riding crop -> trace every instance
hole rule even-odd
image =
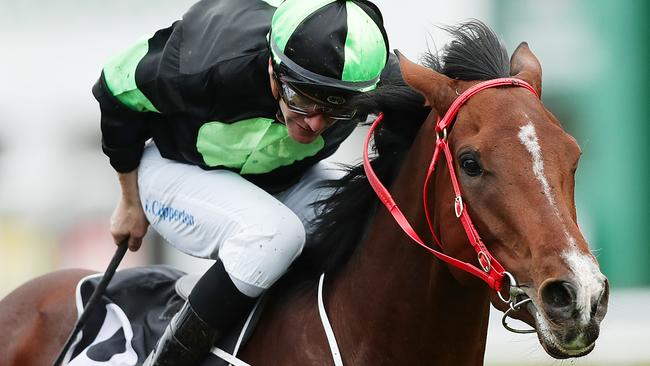
[[[60,366],[71,345],[79,332],[96,306],[113,276],[118,266],[122,260],[128,248],[127,241],[126,240],[119,244],[113,257],[101,280],[91,296],[81,315],[75,325],[65,344],[61,350],[58,356],[52,365],[55,366]]]

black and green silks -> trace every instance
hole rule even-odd
[[[274,119],[279,105],[271,93],[267,68],[270,55],[267,39],[277,0],[203,0],[194,5],[180,20],[142,40],[107,62],[93,92],[100,105],[103,150],[119,173],[131,171],[138,166],[145,142],[152,137],[163,157],[211,169],[230,169],[265,188],[286,186],[294,181],[309,167],[333,154],[355,127],[355,123],[336,123],[311,144],[299,144],[289,137],[285,126]]]

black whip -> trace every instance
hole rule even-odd
[[[57,358],[52,365],[55,366],[60,366],[73,341],[78,333],[82,328],[98,302],[112,278],[118,266],[122,260],[128,248],[127,239],[120,244],[118,246],[116,251],[101,280],[91,296],[81,315],[77,321],[74,328],[68,338],[65,344],[61,350]]]

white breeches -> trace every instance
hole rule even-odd
[[[199,167],[162,158],[154,144],[148,144],[139,167],[138,180],[141,200],[148,220],[153,228],[178,250],[196,257],[221,259],[226,270],[239,290],[250,296],[257,296],[283,275],[301,252],[311,230],[310,221],[318,214],[310,204],[331,194],[331,190],[317,187],[323,180],[339,178],[345,173],[332,164],[325,162],[318,163],[305,173],[298,182],[285,191],[271,195],[235,173],[225,170],[204,170]]]

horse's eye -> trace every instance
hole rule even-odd
[[[483,170],[481,166],[478,161],[474,158],[470,156],[464,156],[462,157],[461,158],[461,165],[466,174],[473,177],[482,174]]]

